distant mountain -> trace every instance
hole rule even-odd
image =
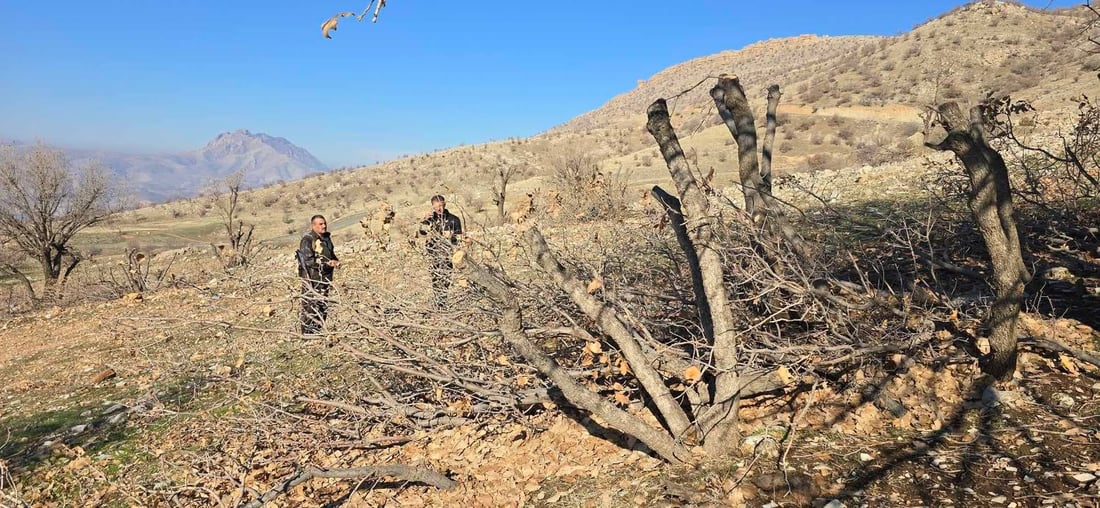
[[[245,173],[245,184],[250,187],[260,186],[281,180],[292,181],[313,173],[326,170],[326,166],[306,150],[284,138],[243,130],[221,133],[199,150],[173,154],[139,154],[94,150],[70,149],[65,152],[76,163],[95,160],[103,163],[126,182],[127,186],[142,200],[160,202],[174,198],[194,196],[211,183],[242,169]]]

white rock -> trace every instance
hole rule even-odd
[[[860,453],[859,458],[860,461],[865,463],[870,462],[873,460],[873,456],[869,454],[865,453]]]
[[[1080,473],[1070,476],[1077,484],[1082,485],[1087,484],[1096,480],[1097,478],[1096,476],[1090,473]]]
[[[997,504],[1002,504],[1006,502],[1007,498],[1004,496],[996,496],[998,497],[991,498],[989,502]]]

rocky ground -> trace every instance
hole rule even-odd
[[[1025,348],[1014,381],[993,388],[980,377],[966,335],[980,324],[965,316],[938,325],[923,350],[852,368],[835,381],[795,383],[782,393],[750,400],[742,410],[742,454],[699,467],[669,466],[647,454],[635,441],[606,430],[590,417],[549,403],[521,414],[482,415],[461,425],[428,428],[397,418],[382,426],[354,410],[310,401],[353,401],[378,390],[345,346],[361,346],[372,339],[364,335],[306,340],[294,334],[296,285],[287,255],[269,251],[251,266],[224,274],[203,249],[177,251],[173,278],[159,291],[108,298],[102,295],[64,306],[39,306],[5,317],[0,326],[0,503],[40,506],[242,506],[306,467],[349,468],[396,464],[435,469],[458,483],[449,491],[395,480],[313,479],[277,497],[270,506],[353,506],[398,505],[543,506],[1095,506],[1100,500],[1100,369],[1073,356]],[[1095,291],[1100,275],[1094,238],[1072,244],[1075,261],[1038,255],[1043,272],[1065,270],[1067,279],[1052,278],[1031,296],[1023,323],[1023,336],[1051,339],[1093,356],[1098,346]],[[366,294],[400,295],[403,301],[421,301],[426,283],[423,259],[399,240],[381,252],[371,238],[342,243],[346,272],[332,326],[350,329]],[[881,182],[897,182],[897,195],[914,192],[920,173],[902,167],[819,174],[782,189],[810,188],[830,206],[892,196]],[[623,222],[645,228],[646,218],[640,211]],[[808,207],[819,199],[785,190]],[[481,241],[511,230],[481,231]]]

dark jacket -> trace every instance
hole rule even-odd
[[[447,239],[445,234],[450,232],[449,246],[456,245],[458,241],[457,236],[463,234],[461,220],[445,208],[442,213],[435,213],[430,217],[421,222],[422,226],[429,226],[427,231],[421,226],[421,233],[431,235],[428,240],[428,248],[433,249],[448,246]]]
[[[299,262],[299,277],[306,278],[316,281],[318,280],[331,281],[333,276],[334,268],[325,263],[339,258],[335,255],[330,233],[319,235],[311,231],[302,237],[297,254]]]

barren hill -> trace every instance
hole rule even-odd
[[[220,134],[200,149],[175,154],[142,154],[87,150],[68,150],[68,155],[76,161],[95,160],[102,162],[123,179],[140,199],[156,202],[174,198],[184,198],[196,195],[208,184],[237,171],[244,171],[247,185],[258,186],[280,181],[296,180],[316,172],[325,170],[326,166],[306,150],[283,138],[241,129]]]
[[[589,130],[637,120],[655,98],[679,96],[672,105],[683,114],[709,108],[711,100],[704,85],[688,90],[705,77],[731,72],[758,91],[775,82],[785,91],[784,102],[816,108],[839,107],[855,105],[879,107],[895,104],[921,106],[943,99],[975,99],[988,91],[1018,94],[1040,99],[1060,99],[1086,90],[1095,83],[1079,81],[1084,71],[1096,68],[1100,61],[1083,50],[1081,32],[1088,19],[1080,9],[1039,10],[1011,3],[983,1],[961,7],[925,23],[904,34],[890,37],[822,37],[810,35],[757,42],[741,49],[698,58],[671,67],[638,84],[635,89],[611,99],[605,105],[554,128],[551,132]]]

